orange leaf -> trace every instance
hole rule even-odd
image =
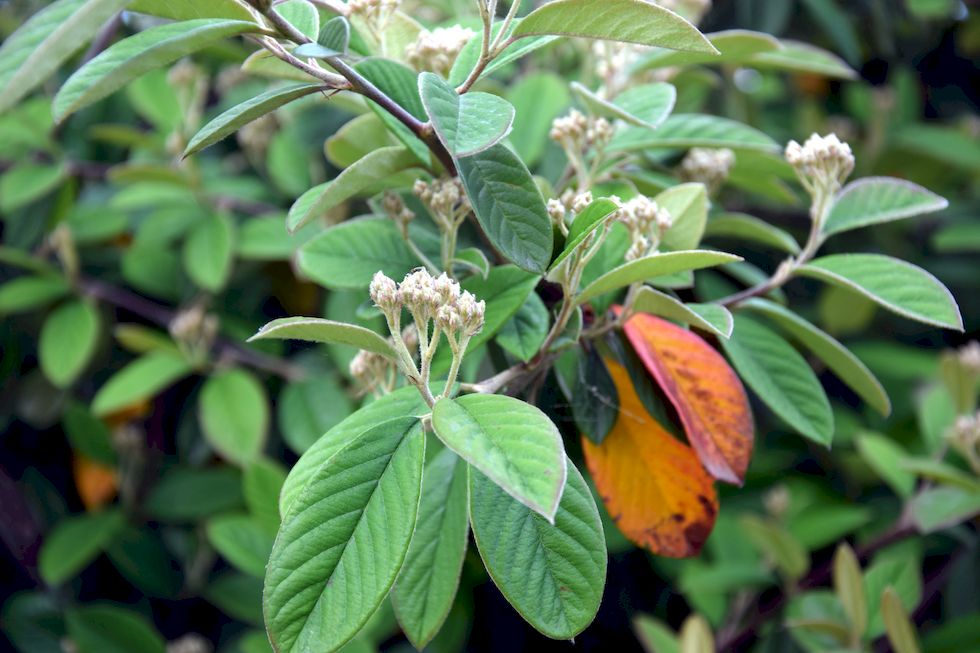
[[[633,316],[625,325],[625,332],[642,361],[676,409],[688,438],[708,472],[717,479],[739,485],[743,483],[753,447],[754,431],[752,415],[746,392],[740,380],[721,354],[696,334],[652,315],[640,313]]]
[[[118,481],[116,470],[79,454],[74,458],[73,466],[76,488],[86,510],[91,511],[107,504],[116,496]]]
[[[705,471],[692,449],[672,436],[645,410],[625,368],[617,362],[607,358],[606,362],[619,394],[620,413],[614,426],[601,445],[596,445],[584,436],[582,440],[587,465],[606,508],[621,531],[633,542],[657,554],[672,557],[689,557],[697,554],[713,528],[718,509],[718,503],[712,479]]]

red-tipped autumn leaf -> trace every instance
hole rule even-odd
[[[615,425],[600,446],[585,437],[582,441],[587,465],[607,510],[619,528],[631,541],[659,555],[681,558],[697,555],[713,528],[718,509],[718,504],[712,478],[707,474],[692,449],[669,434],[645,409],[631,382],[628,372],[617,362],[607,359],[606,364],[619,394],[620,412]]]
[[[689,441],[707,470],[714,478],[741,486],[751,456],[754,434],[753,420],[746,392],[739,378],[721,355],[698,335],[652,315],[640,313],[630,318],[625,326],[625,333],[646,367],[676,409]]]

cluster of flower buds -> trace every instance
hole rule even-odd
[[[404,238],[408,239],[408,225],[415,218],[415,213],[405,205],[404,201],[400,195],[392,192],[385,192],[382,202],[382,207],[387,214],[395,223]]]
[[[205,358],[219,331],[219,319],[213,314],[207,313],[202,304],[198,303],[186,309],[178,312],[171,321],[168,326],[170,334],[178,344],[184,348],[188,354],[194,358]]]
[[[795,168],[798,176],[811,195],[818,193],[836,193],[853,170],[855,162],[850,146],[842,141],[834,134],[823,137],[813,133],[802,146],[795,141],[790,141],[785,150],[786,161]]]
[[[680,170],[682,178],[688,181],[702,183],[708,188],[709,192],[714,192],[724,183],[735,163],[735,155],[733,151],[726,148],[720,149],[692,148],[683,159]]]
[[[624,224],[628,229],[631,239],[631,245],[625,256],[627,261],[635,260],[655,252],[664,235],[672,225],[672,217],[667,209],[658,206],[655,201],[643,195],[639,195],[624,203],[616,214],[616,219]]]
[[[416,181],[413,187],[413,192],[427,207],[440,228],[444,231],[454,230],[471,210],[469,200],[459,179],[446,177],[428,182],[420,179]]]
[[[947,439],[951,446],[964,457],[976,473],[980,475],[980,411],[970,415],[963,415],[957,418],[947,435]]]
[[[447,77],[457,57],[463,48],[475,34],[473,30],[457,25],[449,27],[440,27],[433,30],[421,30],[415,42],[406,47],[406,56],[410,64],[419,71],[430,71]]]
[[[592,49],[596,63],[595,67],[596,73],[603,82],[603,86],[599,92],[600,96],[609,99],[617,94],[628,82],[630,74],[630,67],[637,57],[637,48],[630,44],[605,41],[594,41]]]
[[[566,206],[562,201],[556,198],[552,198],[547,201],[546,207],[548,214],[553,226],[558,227],[563,233],[567,233],[567,226],[565,222],[566,216]]]
[[[398,8],[401,0],[348,0],[347,7],[349,17],[361,17],[377,35],[381,35],[391,16]]]
[[[381,272],[377,272],[370,285],[371,300],[389,319],[390,325],[399,323],[393,318],[405,307],[414,317],[418,330],[423,334],[427,333],[427,324],[430,319],[450,336],[459,333],[469,339],[483,328],[485,308],[485,301],[478,301],[469,291],[462,291],[458,283],[443,273],[436,278],[423,268],[419,268],[406,275],[402,282],[398,284]]]
[[[554,119],[549,135],[551,139],[559,143],[567,151],[578,153],[589,147],[603,148],[613,136],[613,130],[611,124],[603,117],[587,117],[579,111],[573,109],[568,115]]]

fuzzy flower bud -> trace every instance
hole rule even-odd
[[[461,292],[459,283],[452,279],[444,272],[433,281],[433,287],[440,301],[445,305],[450,304],[454,304],[460,296]]]
[[[442,330],[453,335],[461,327],[462,321],[459,311],[454,304],[444,304],[438,310],[435,316],[435,322]]]
[[[960,364],[965,370],[974,375],[980,375],[980,342],[973,340],[959,349],[957,355]]]
[[[681,175],[685,180],[702,183],[711,191],[716,190],[728,177],[732,167],[735,163],[735,156],[733,151],[726,148],[720,149],[692,148],[685,157],[681,165]]]
[[[398,295],[406,307],[419,319],[426,320],[431,317],[440,303],[439,299],[434,286],[435,280],[423,267],[407,274],[398,289]]]
[[[399,292],[396,283],[390,278],[385,275],[382,271],[378,271],[374,276],[369,287],[370,296],[375,305],[386,314],[391,314],[400,310]]]
[[[558,199],[552,198],[547,201],[547,211],[551,220],[554,225],[562,225],[564,222],[566,209],[563,203]]]
[[[444,76],[448,75],[458,55],[465,45],[476,34],[473,30],[456,25],[446,28],[440,27],[431,31],[423,30],[419,33],[417,40],[406,48],[406,55],[409,63],[419,71],[432,71]]]
[[[467,336],[472,336],[479,332],[483,327],[485,312],[485,301],[481,300],[477,301],[475,297],[468,291],[464,291],[456,302],[456,309],[460,315],[462,329]]]
[[[833,193],[837,191],[853,170],[855,162],[850,146],[842,141],[834,134],[823,137],[813,133],[803,145],[791,140],[784,152],[786,161],[795,168],[801,180],[811,193],[817,191]]]
[[[588,120],[585,115],[578,111],[573,109],[567,116],[559,117],[553,120],[551,129],[549,134],[551,139],[563,144],[567,143],[580,148],[584,140],[588,129]]]
[[[415,216],[415,213],[406,206],[402,198],[397,193],[387,192],[383,195],[382,207],[387,214],[396,224],[403,235],[407,234],[408,225]]]
[[[577,214],[585,210],[593,201],[593,196],[590,190],[577,194],[572,201],[572,210]]]
[[[613,130],[609,121],[602,117],[598,117],[589,121],[589,124],[586,133],[586,140],[590,145],[594,145],[600,148],[605,146],[612,138],[613,134]]]

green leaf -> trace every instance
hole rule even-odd
[[[4,113],[11,107],[46,80],[68,59],[96,34],[105,22],[117,12],[125,8],[130,0],[60,0],[49,5],[31,17],[15,32],[5,40],[0,48],[0,114]]]
[[[785,307],[769,300],[758,298],[753,298],[743,303],[743,306],[760,313],[777,323],[780,327],[809,349],[818,357],[850,388],[865,401],[885,417],[891,413],[891,405],[887,393],[866,365],[838,341]]]
[[[864,574],[864,587],[869,606],[869,621],[866,636],[874,638],[882,635],[885,631],[885,624],[880,609],[881,597],[885,588],[891,586],[897,593],[903,606],[908,610],[914,610],[922,599],[921,554],[914,549],[895,547],[879,554]]]
[[[288,229],[293,232],[313,220],[324,215],[328,211],[349,199],[369,191],[376,191],[379,185],[396,173],[409,169],[417,165],[417,159],[402,146],[389,146],[374,151],[360,159],[347,168],[331,181],[313,188],[298,199],[289,212],[287,223]]]
[[[635,86],[624,91],[611,100],[604,99],[578,82],[572,82],[571,88],[579,97],[588,109],[597,115],[620,119],[635,126],[655,129],[669,116],[675,104],[677,92],[674,86],[665,82]]]
[[[38,556],[38,570],[45,582],[51,585],[59,585],[75,576],[92,562],[112,541],[121,532],[125,525],[125,518],[119,510],[107,510],[102,512],[69,516],[58,523],[45,537]]]
[[[468,496],[467,465],[448,449],[444,449],[428,463],[425,469],[418,520],[407,557],[393,589],[391,598],[398,620],[415,649],[422,650],[439,631],[450,612],[456,595],[468,542]]]
[[[668,211],[672,219],[672,225],[662,239],[662,246],[669,250],[687,250],[695,248],[700,244],[706,226],[708,202],[706,187],[700,183],[686,183],[674,186],[658,194],[654,199],[659,207]]]
[[[515,109],[507,100],[492,94],[480,92],[469,92],[459,96],[453,87],[434,73],[424,72],[419,75],[418,81],[421,100],[440,140],[454,157],[466,157],[486,150],[507,136],[514,120]]]
[[[250,514],[254,516],[265,528],[273,533],[277,532],[280,522],[280,517],[278,509],[278,500],[281,489],[286,477],[286,471],[278,462],[265,458],[260,457],[244,469],[242,480],[243,495]]]
[[[782,47],[777,38],[765,33],[738,29],[732,29],[704,35],[721,55],[674,51],[667,49],[656,50],[644,56],[636,66],[636,70],[699,64],[712,64],[721,65],[740,64],[748,61],[755,54],[777,50]]]
[[[235,367],[210,376],[203,385],[198,406],[200,423],[207,441],[223,458],[240,465],[247,465],[256,460],[264,447],[269,425],[269,406],[264,386],[250,373]]]
[[[302,454],[314,444],[324,433],[331,429],[352,413],[354,405],[347,393],[332,374],[312,375],[300,381],[290,382],[282,391],[276,403],[278,424],[287,445],[298,454]]]
[[[741,257],[725,253],[706,250],[691,250],[656,254],[625,263],[602,275],[587,285],[576,297],[576,304],[582,304],[597,296],[625,287],[633,283],[667,275],[710,267],[742,260]]]
[[[206,531],[208,540],[217,552],[235,567],[243,572],[260,578],[264,576],[266,564],[273,546],[274,532],[270,532],[262,522],[252,516],[231,514],[213,518],[207,524]]]
[[[547,45],[558,39],[558,36],[538,36],[529,38],[524,38],[510,44],[483,69],[479,77],[487,75],[497,70],[521,57]],[[474,68],[480,58],[482,43],[481,38],[471,38],[456,59],[449,76],[449,82],[454,85],[462,84]],[[491,36],[495,38],[503,24],[499,21],[492,26]],[[515,19],[511,24],[509,31],[512,35],[522,19]]]
[[[177,466],[169,469],[154,487],[146,501],[144,506],[148,515],[158,521],[171,522],[197,521],[205,517],[232,510],[239,509],[243,506],[242,489],[242,481],[237,470],[224,466],[199,469],[195,468]]]
[[[907,456],[907,452],[890,438],[886,436],[872,433],[861,433],[857,441],[857,449],[865,463],[901,497],[906,498],[911,496],[915,488],[916,479],[915,475],[900,467],[900,462]]]
[[[685,51],[718,53],[709,41],[691,24],[676,14],[664,8],[642,0],[554,0],[539,7],[526,16],[513,31],[512,39],[535,35],[558,35],[610,40],[649,46],[656,46]]]
[[[958,487],[946,486],[940,486],[931,488],[920,493],[912,501],[910,505],[912,518],[919,532],[924,534],[931,533],[956,525],[972,518],[980,512],[980,491],[970,491]]]
[[[895,590],[889,586],[883,592],[881,603],[881,609],[886,629],[888,639],[896,653],[919,653],[920,650],[914,627]]]
[[[590,490],[572,462],[567,460],[568,480],[552,524],[512,498],[474,468],[470,468],[470,512],[474,535],[481,557],[494,582],[511,605],[539,632],[556,639],[571,639],[591,623],[599,607],[605,582],[607,555],[600,517]]]
[[[136,651],[143,653],[165,653],[165,642],[147,619],[138,613],[109,604],[88,604],[68,609],[65,615],[68,635],[78,653],[132,653]]]
[[[850,183],[838,194],[822,228],[824,237],[861,227],[892,221],[945,209],[949,205],[946,200],[922,187],[904,180],[885,177],[869,177]]]
[[[798,269],[798,274],[811,277],[858,292],[887,309],[904,317],[927,324],[963,331],[963,325],[959,310],[951,293],[939,280],[924,270],[904,261],[883,255],[869,254],[839,254],[816,259]]]
[[[810,44],[786,39],[781,39],[781,49],[756,54],[747,61],[746,65],[753,68],[812,73],[829,77],[843,79],[857,79],[858,75],[846,62],[828,51]]]
[[[565,454],[560,434],[549,418],[536,407],[509,396],[474,394],[452,399],[442,399],[433,407],[432,422],[436,435],[451,449],[502,487],[504,491],[548,520],[553,521],[566,480]]]
[[[190,277],[197,285],[206,290],[218,291],[226,284],[231,273],[234,254],[235,226],[231,219],[226,214],[214,214],[198,222],[189,232],[182,251],[184,267]]]
[[[531,293],[513,316],[500,329],[496,337],[496,342],[506,351],[523,361],[529,361],[539,350],[547,336],[549,325],[549,313],[542,299],[535,293]]]
[[[571,390],[571,409],[574,420],[580,431],[596,444],[602,444],[614,426],[620,414],[620,399],[615,383],[602,357],[595,346],[583,346],[577,357],[575,382]]]
[[[347,122],[331,136],[327,140],[324,147],[327,158],[336,168],[346,168],[372,151],[383,147],[392,145],[394,141],[379,118],[374,113],[364,113]]]
[[[685,304],[679,300],[667,294],[644,285],[636,294],[632,308],[636,312],[653,314],[672,321],[690,325],[715,334],[723,338],[730,338],[734,323],[731,313],[724,307],[718,304]]]
[[[192,372],[193,368],[182,356],[164,352],[154,352],[133,361],[112,376],[97,392],[92,403],[93,413],[97,416],[103,416],[123,409],[150,398]]]
[[[907,471],[931,481],[942,484],[961,488],[971,492],[980,493],[980,480],[976,476],[966,472],[953,465],[929,458],[915,457],[901,459],[898,464],[899,471]]]
[[[330,289],[366,289],[375,273],[380,270],[393,279],[401,279],[406,273],[419,266],[420,262],[408,248],[393,222],[387,218],[363,217],[342,223],[329,229],[303,246],[299,252],[299,268],[313,280]]]
[[[109,95],[137,77],[151,70],[162,67],[224,38],[263,29],[255,23],[235,20],[200,19],[156,26],[114,44],[78,69],[63,85],[53,100],[53,115],[56,122],[61,122],[70,114]]]
[[[669,627],[653,617],[645,614],[637,614],[633,619],[633,631],[646,653],[680,653],[679,645],[675,634]]]
[[[515,107],[516,113],[509,140],[520,157],[529,166],[533,167],[541,158],[548,144],[548,136],[553,119],[559,116],[568,106],[570,99],[567,85],[562,78],[552,72],[536,72],[520,77],[507,91],[507,99]]]
[[[800,433],[813,440],[826,446],[830,445],[834,431],[833,415],[826,395],[813,372],[799,353],[775,333],[753,320],[741,315],[735,315],[735,326],[731,338],[721,343],[740,376],[769,408]]]
[[[795,581],[805,574],[810,565],[810,559],[807,550],[784,528],[776,522],[759,517],[755,515],[747,514],[742,517],[739,522],[742,534],[749,539],[756,548],[775,564],[779,571],[791,581]],[[735,333],[741,326],[737,324]]]
[[[76,401],[71,401],[66,405],[63,417],[63,426],[72,450],[106,466],[115,467],[118,463],[118,456],[113,446],[111,433],[106,423],[93,416],[86,405]]]
[[[307,0],[289,0],[276,4],[273,10],[299,31],[311,39],[315,39],[319,31],[319,15],[315,6]]]
[[[41,368],[45,375],[55,386],[64,388],[70,385],[84,369],[94,353],[99,338],[101,321],[97,309],[89,302],[82,300],[75,300],[64,304],[51,313],[45,321],[40,334],[38,352]]]
[[[23,276],[0,285],[0,315],[6,315],[28,311],[38,308],[54,301],[68,294],[70,290],[68,283],[60,277],[52,276]]]
[[[570,227],[563,251],[552,261],[549,271],[554,270],[566,260],[578,246],[606,221],[608,217],[618,210],[618,204],[609,198],[598,198],[591,203],[583,210],[576,215]]]
[[[348,345],[393,358],[395,357],[394,350],[387,340],[373,331],[364,327],[320,318],[298,317],[290,317],[275,320],[261,327],[257,333],[248,340],[249,342],[264,339],[293,339],[323,343],[332,343]]]
[[[52,192],[67,177],[67,168],[62,164],[40,164],[28,162],[22,162],[16,164],[0,176],[0,212],[9,213],[26,206]]]
[[[350,40],[350,24],[344,16],[336,16],[325,23],[320,30],[315,43],[302,44],[293,51],[296,56],[301,57],[327,58],[337,56],[343,56],[347,54]]]
[[[541,193],[523,162],[505,146],[498,144],[484,151],[458,161],[459,174],[478,221],[494,246],[505,256],[520,267],[530,272],[544,273],[551,259],[553,244],[552,226]]]
[[[403,64],[387,59],[374,57],[361,60],[354,65],[354,69],[374,84],[380,90],[416,118],[423,122],[428,119],[419,94],[417,73]],[[418,161],[428,165],[432,158],[428,147],[408,128],[386,110],[372,101],[368,101],[368,105],[393,134],[414,154]]]
[[[285,515],[292,503],[321,466],[347,444],[357,439],[365,432],[394,415],[413,415],[419,417],[429,412],[428,408],[415,387],[404,387],[366,405],[343,420],[320,437],[300,458],[290,471],[281,491],[279,501],[280,514]],[[433,386],[433,392],[439,391]]]
[[[727,213],[711,217],[706,224],[705,237],[730,238],[748,241],[775,248],[790,254],[798,254],[800,250],[799,244],[789,233],[756,217],[745,214],[735,213]]]
[[[619,130],[606,148],[607,153],[653,149],[678,149],[700,147],[771,152],[778,151],[778,144],[765,134],[744,124],[728,119],[715,116],[698,114],[675,114],[667,118],[655,131],[642,127],[628,126]]]
[[[234,133],[247,124],[263,116],[288,103],[326,88],[321,84],[302,84],[272,89],[234,106],[210,121],[193,136],[181,156],[186,157],[202,150]]]
[[[286,513],[267,568],[263,604],[270,638],[276,650],[286,653],[315,650],[325,653],[337,650],[358,632],[384,599],[402,566],[415,528],[421,488],[425,438],[419,419],[412,417],[402,417],[377,424],[331,457],[310,479]]]
[[[179,21],[201,18],[222,18],[242,20],[255,20],[254,11],[241,0],[208,0],[205,4],[198,0],[132,0],[128,10]]]
[[[263,625],[263,619],[261,602],[262,590],[262,581],[256,577],[232,571],[226,571],[217,575],[208,585],[204,593],[207,600],[217,607],[224,613],[234,619],[258,626]],[[266,647],[264,653],[268,653],[272,651],[267,635],[263,632],[263,641]]]
[[[106,553],[116,570],[127,580],[147,596],[172,599],[176,596],[182,587],[184,578],[180,563],[175,560],[168,550],[160,534],[161,529],[156,526],[141,528],[128,527],[115,537],[106,549]]]

